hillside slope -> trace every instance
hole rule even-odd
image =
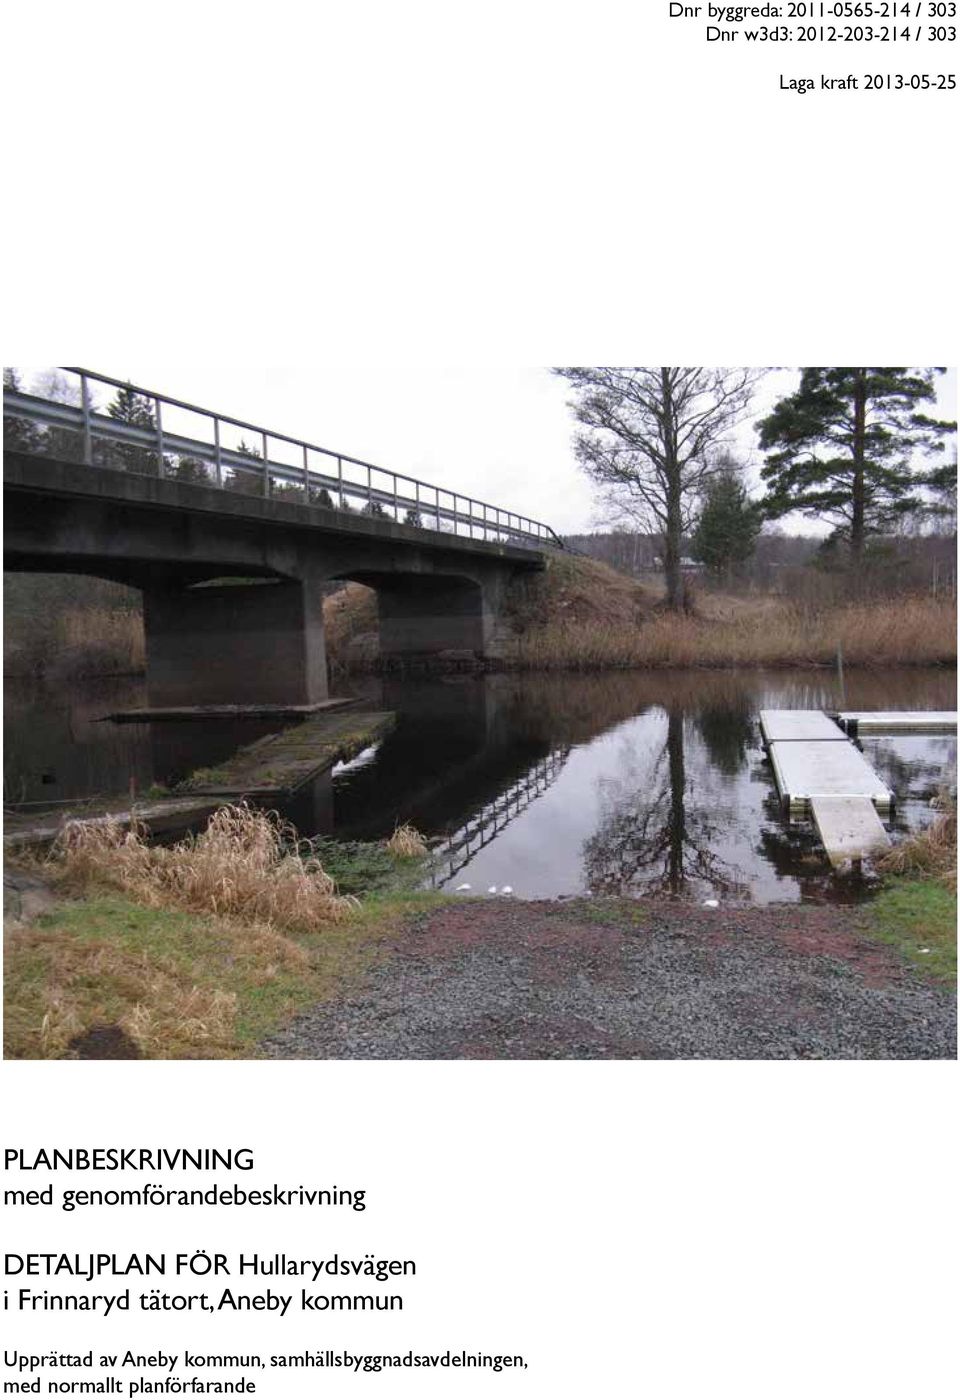
[[[656,594],[606,564],[581,556],[550,554],[544,572],[519,575],[510,586],[494,642],[493,655],[509,664],[512,660],[522,637],[557,624],[574,627],[600,627],[632,632],[643,619],[651,616],[657,605]],[[361,669],[375,662],[378,654],[376,593],[360,584],[350,583],[323,602],[328,657],[334,671]]]

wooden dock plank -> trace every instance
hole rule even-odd
[[[869,797],[859,797],[818,795],[809,801],[813,821],[832,866],[836,868],[889,848],[891,842]]]
[[[846,739],[842,744],[792,740],[771,744],[769,751],[780,796],[789,798],[791,808],[806,808],[815,796],[866,797],[879,807],[888,808],[893,800],[892,793],[883,783],[859,750]]]
[[[957,731],[957,712],[929,711],[877,711],[873,712],[840,712],[837,719],[851,734],[882,733],[949,733]]]
[[[769,745],[777,742],[796,741],[844,741],[846,737],[840,727],[822,711],[806,710],[786,710],[773,709],[760,711],[760,723],[765,742]]]

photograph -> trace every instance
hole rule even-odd
[[[560,367],[458,370],[140,370],[119,360],[104,367],[4,368],[4,1056],[13,1059],[520,1060],[956,1059],[957,370],[943,367]]]

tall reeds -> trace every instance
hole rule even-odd
[[[256,811],[242,804],[218,809],[204,830],[169,847],[147,843],[142,828],[127,829],[113,820],[68,823],[51,854],[67,882],[118,889],[146,906],[169,906],[302,932],[315,931],[320,924],[341,921],[357,903],[341,895],[307,842],[298,841],[294,829],[273,814]]]
[[[955,806],[937,819],[931,826],[902,842],[884,855],[878,863],[878,868],[882,873],[907,876],[933,876],[955,891],[957,886],[957,813]]]
[[[135,672],[144,670],[146,662],[144,628],[141,613],[128,610],[102,609],[86,609],[65,614],[62,626],[62,634],[64,645],[72,655],[77,674],[82,674],[80,667],[93,664],[101,666],[106,662],[116,669]]]
[[[572,623],[554,623],[525,630],[516,638],[505,659],[507,665],[524,670],[589,670],[643,668],[752,667],[801,667],[833,665],[840,647],[847,667],[956,664],[956,608],[926,599],[907,599],[884,603],[815,610],[787,605],[758,612],[747,609],[718,619],[659,613],[632,626]]]

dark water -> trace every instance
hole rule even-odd
[[[301,791],[284,810],[304,834],[334,834],[345,840],[387,836],[399,821],[411,821],[438,849],[437,884],[480,892],[509,885],[518,897],[546,897],[593,892],[671,892],[759,901],[854,897],[858,891],[833,877],[809,827],[784,821],[759,739],[760,708],[955,709],[955,672],[909,670],[848,676],[843,696],[832,673],[640,673],[585,677],[452,677],[425,682],[371,681],[357,690],[363,702],[398,712],[397,728],[380,745]],[[56,802],[172,783],[199,766],[213,766],[239,747],[276,727],[268,721],[121,726],[98,721],[108,711],[145,703],[141,681],[76,684],[70,696],[7,681],[5,717],[5,796],[8,804]],[[893,829],[902,833],[933,820],[930,800],[942,786],[956,787],[956,738],[933,736],[865,737],[865,754],[898,797]]]

